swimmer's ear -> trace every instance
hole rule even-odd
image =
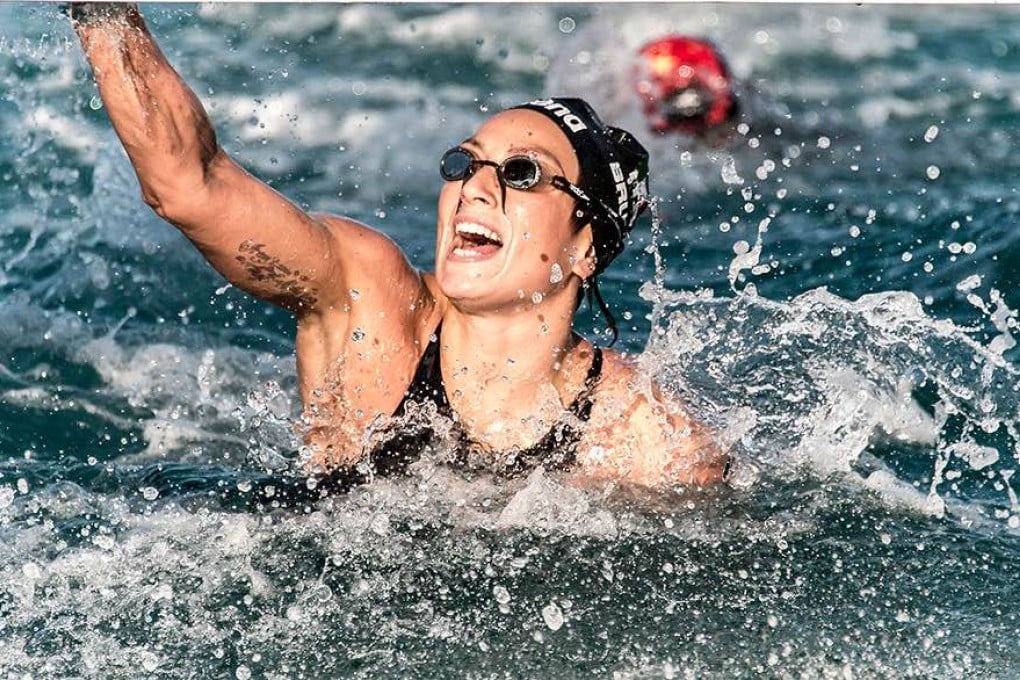
[[[595,251],[593,241],[591,224],[588,224],[575,232],[572,242],[572,272],[582,280],[589,278],[594,273],[596,262]]]

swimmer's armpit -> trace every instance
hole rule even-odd
[[[260,289],[269,289],[271,299],[294,311],[306,311],[314,308],[318,301],[309,277],[284,265],[280,259],[265,252],[265,245],[248,239],[240,244],[238,254],[235,259],[242,265],[255,286]]]

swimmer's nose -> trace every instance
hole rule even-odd
[[[476,163],[471,174],[462,181],[461,192],[461,198],[463,202],[481,202],[488,205],[498,205],[502,194],[500,182],[497,173],[497,169],[494,164],[484,163]]]

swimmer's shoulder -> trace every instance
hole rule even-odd
[[[648,486],[678,483],[711,483],[721,480],[727,456],[720,451],[710,430],[695,417],[681,396],[662,388],[640,365],[636,356],[611,350],[603,350],[603,376],[594,393],[594,402],[588,431],[578,452],[580,465],[595,476],[616,478]]]
[[[328,249],[322,254],[323,266],[336,268],[339,279],[348,289],[374,282],[379,293],[394,293],[403,298],[410,293],[415,298],[423,290],[427,292],[421,272],[413,266],[401,248],[390,236],[371,226],[349,217],[326,213],[314,213],[310,215],[327,233]]]

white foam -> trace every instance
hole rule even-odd
[[[536,468],[529,476],[524,487],[514,495],[500,513],[494,524],[495,528],[502,529],[515,527],[542,530],[556,529],[561,532],[609,537],[615,537],[618,531],[617,523],[613,515],[604,509],[593,508],[590,496],[583,490],[564,486],[546,476],[543,468]]]

